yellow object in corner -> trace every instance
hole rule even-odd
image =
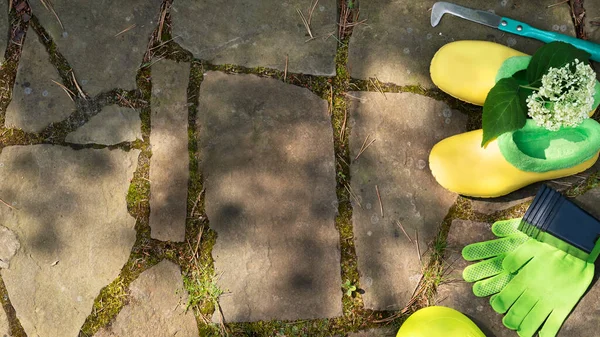
[[[429,163],[432,174],[440,185],[453,192],[467,196],[488,198],[502,196],[533,183],[541,181],[550,180],[568,176],[579,173],[593,166],[598,158],[598,154],[583,163],[569,168],[544,172],[543,173],[522,171],[506,161],[499,148],[497,139],[489,143],[486,148],[481,148],[482,134],[482,129],[449,137],[439,142],[432,148],[429,159]]]
[[[528,55],[494,42],[466,40],[449,43],[440,48],[432,60],[430,67],[430,73],[433,83],[446,93],[461,100],[477,105],[483,105],[490,90],[494,87],[496,75],[506,59],[515,56],[524,56]]]
[[[437,306],[433,306],[418,310],[407,319],[401,327],[396,336],[397,337],[486,337],[481,331],[468,317],[456,310],[447,307]]]

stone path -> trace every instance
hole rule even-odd
[[[405,307],[436,303],[453,307],[470,316],[490,336],[513,336],[485,300],[473,297],[469,284],[459,281],[465,264],[459,250],[466,244],[490,238],[489,224],[503,218],[521,216],[539,184],[493,200],[468,199],[444,190],[434,180],[426,163],[430,149],[440,139],[463,132],[479,111],[431,89],[428,66],[435,51],[446,42],[463,39],[494,40],[531,54],[541,43],[501,33],[454,17],[445,17],[437,28],[429,27],[429,9],[435,1],[257,1],[237,0],[233,2],[176,0],[118,1],[12,0],[0,0],[0,61],[5,58],[0,73],[0,336],[100,336],[395,336]],[[547,3],[515,0],[456,0],[459,4],[493,11],[545,29],[575,35],[568,3],[546,8]],[[586,209],[600,218],[599,165],[579,175],[551,183],[568,192]],[[595,284],[568,320],[559,337],[594,336],[598,325],[600,286]],[[597,3],[587,0],[586,30],[591,40],[600,41],[596,19],[600,14]],[[347,14],[353,20],[339,28],[338,20]],[[436,239],[447,235],[447,249]],[[348,285],[358,288],[348,296]]]
[[[327,111],[327,103],[306,89],[284,84],[274,79],[263,79],[253,75],[225,75],[221,73],[210,72],[205,74],[200,93],[199,113],[202,117],[198,119],[202,148],[202,171],[205,175],[206,211],[212,227],[220,235],[213,250],[216,272],[222,274],[218,286],[232,294],[244,295],[222,297],[221,304],[225,320],[234,322],[273,319],[287,320],[335,317],[341,315],[340,268],[339,237],[334,226],[337,207],[332,129]]]
[[[105,337],[130,336],[134,337],[159,336],[180,336],[185,337],[198,336],[198,329],[192,312],[186,310],[187,294],[184,289],[179,267],[170,261],[163,261],[142,273],[130,286],[130,301],[121,311],[111,326],[101,330],[94,336]]]
[[[428,242],[435,238],[439,225],[456,199],[456,195],[445,190],[438,185],[427,168],[428,153],[435,143],[449,136],[465,131],[466,117],[458,112],[452,110],[444,103],[422,96],[409,93],[390,94],[350,92],[352,99],[349,103],[349,123],[352,128],[350,139],[350,158],[356,158],[365,139],[374,139],[373,148],[363,152],[351,165],[352,189],[357,197],[353,204],[353,219],[358,265],[361,276],[361,284],[365,291],[363,298],[366,308],[377,310],[401,310],[410,299],[421,277],[422,263],[419,253],[426,251]],[[408,237],[403,233],[401,226],[407,231]]]

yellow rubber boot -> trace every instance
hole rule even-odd
[[[466,40],[449,43],[440,48],[431,61],[430,72],[433,83],[445,92],[454,97],[473,104],[483,106],[489,91],[494,87],[496,76],[502,65],[509,58],[515,56],[528,56],[518,51],[496,43],[485,41],[476,41]]]
[[[475,105],[483,106],[489,92],[495,86],[498,73],[507,59],[516,56],[528,56],[528,55],[500,44],[486,41],[463,40],[449,43],[440,48],[433,57],[430,66],[430,73],[433,83],[443,91],[456,98]],[[600,82],[596,82],[597,90],[596,96],[597,101],[589,115],[593,115],[600,99]],[[509,77],[513,74],[505,74]]]
[[[542,172],[523,171],[507,161],[501,151],[497,139],[489,143],[486,148],[481,148],[481,143],[483,134],[481,129],[446,138],[438,143],[432,148],[429,159],[430,170],[439,184],[448,190],[466,196],[489,198],[505,195],[535,182],[555,179],[579,173],[593,166],[598,158],[597,150],[591,158],[575,166],[567,168]]]
[[[535,182],[555,179],[572,175],[586,170],[596,162],[598,154],[585,161],[571,167],[543,172],[534,172],[518,169],[504,158],[495,140],[485,148],[481,148],[482,130],[477,130],[445,139],[435,145],[430,154],[430,168],[437,181],[448,190],[467,196],[484,197],[495,197],[504,195]],[[511,76],[505,71],[515,67],[507,66],[507,60],[516,56],[522,57],[527,55],[499,44],[483,41],[457,41],[445,45],[435,55],[431,63],[430,71],[433,82],[443,91],[461,100],[478,105],[483,105],[489,92],[494,85],[501,69],[501,77]],[[600,101],[600,82],[597,82],[594,108],[588,115],[592,116]]]
[[[433,306],[418,310],[407,319],[401,327],[396,336],[397,337],[486,337],[479,328],[467,317],[461,313],[451,308],[438,306]]]

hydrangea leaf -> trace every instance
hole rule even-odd
[[[526,111],[522,105],[519,93],[520,89],[520,85],[513,77],[501,79],[496,84],[489,93],[484,104],[483,113],[483,137],[481,146],[484,147],[491,141],[502,134],[508,132],[522,128],[526,122]]]
[[[560,68],[572,62],[576,59],[587,64],[591,55],[584,51],[576,48],[568,43],[560,42],[553,42],[545,45],[538,49],[536,53],[533,56],[527,69],[527,80],[532,87],[539,87],[543,76],[551,68]]]
[[[519,87],[519,93],[520,103],[525,111],[527,112],[527,103],[526,101],[529,96],[533,93],[533,90],[528,88],[524,88],[529,86],[529,84],[526,77],[527,75],[527,70],[525,69],[515,73],[512,77],[520,84],[518,85],[525,86],[525,87]]]

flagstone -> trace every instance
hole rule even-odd
[[[76,337],[86,318],[91,312],[94,300],[102,288],[115,279],[128,258],[136,237],[135,220],[127,211],[126,195],[137,163],[138,150],[129,151],[84,149],[76,151],[67,147],[47,145],[5,147],[0,154],[0,196],[10,207],[0,207],[0,222],[15,233],[20,243],[20,248],[11,260],[9,269],[0,269],[10,301],[16,312],[17,317],[28,336],[52,337],[57,336]]]
[[[179,242],[184,241],[187,212],[187,190],[189,175],[188,126],[187,86],[190,68],[189,64],[166,61],[154,63],[152,70],[153,74],[151,127],[150,143],[153,155],[151,160],[149,176],[151,183],[150,208],[150,217],[151,237],[159,240]]]
[[[142,140],[141,125],[141,121],[138,111],[130,108],[120,107],[115,105],[111,105],[106,107],[99,113],[93,117],[85,124],[66,136],[66,142],[81,144],[92,144],[113,145],[125,142],[132,142],[138,139]]]
[[[173,3],[171,13],[173,20],[173,33],[180,45],[193,53],[195,57],[217,64],[234,64],[247,67],[267,67],[297,73],[331,76],[335,74],[335,59],[337,40],[337,0],[322,0],[317,3],[310,16],[312,2],[299,0],[265,0],[261,1],[243,0],[234,0],[226,6],[219,0],[198,1],[190,0],[178,0]],[[310,23],[311,39],[298,11],[302,12],[304,16]]]
[[[410,93],[397,93],[351,92],[349,102],[350,150],[352,162],[350,166],[351,188],[357,198],[352,198],[354,237],[360,275],[360,284],[366,293],[362,296],[366,308],[377,310],[401,309],[408,303],[421,276],[422,266],[421,257],[436,234],[439,226],[456,198],[456,194],[447,191],[436,182],[428,167],[429,153],[433,145],[445,138],[466,131],[466,116],[449,108],[445,103],[423,96]]]
[[[188,297],[188,292],[184,289],[180,268],[170,261],[165,260],[144,272],[130,284],[128,303],[119,313],[113,323],[108,327],[100,330],[94,337],[161,337],[166,336],[189,337],[198,337],[199,331],[192,310],[186,310]]]
[[[59,122],[69,116],[75,109],[74,103],[56,82],[62,84],[62,80],[57,71],[50,62],[50,57],[35,32],[31,30],[27,35],[24,44],[22,53],[20,57],[18,69],[12,95],[12,99],[6,111],[5,126],[11,128],[18,128],[28,132],[40,132],[52,123]]]
[[[339,236],[335,226],[337,205],[332,127],[326,102],[306,89],[253,75],[228,75],[209,71],[201,84],[198,126],[200,136],[201,164],[206,192],[206,212],[212,229],[217,232],[217,240],[212,252],[219,287],[226,292],[219,300],[225,320],[229,322],[268,320],[289,320],[338,317],[342,315],[342,301]]]
[[[127,1],[111,0],[98,1],[90,0],[77,1],[53,0],[51,4],[55,13],[47,9],[43,0],[31,0],[29,3],[34,14],[56,44],[59,51],[71,65],[82,88],[93,96],[115,88],[132,89],[136,87],[136,75],[151,37],[152,32],[157,26],[162,0],[131,0]]]

